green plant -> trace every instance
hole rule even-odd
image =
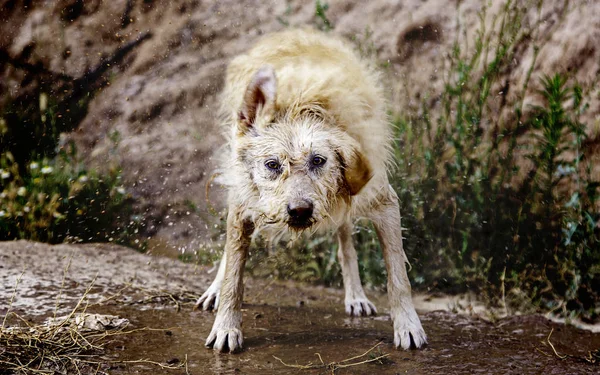
[[[267,240],[260,238],[251,248],[247,270],[251,275],[259,277],[274,277],[280,279],[290,279],[305,282],[316,282],[331,286],[342,286],[341,270],[337,260],[338,243],[335,234],[329,233],[319,236],[315,236],[308,238],[302,237],[292,242],[279,241],[276,239],[271,243]],[[370,223],[363,221],[358,221],[355,226],[354,240],[357,245],[357,253],[359,260],[359,272],[364,285],[374,288],[384,288],[386,277],[383,257],[376,234]]]
[[[276,17],[277,21],[283,26],[285,27],[289,27],[290,25],[289,20],[286,18],[289,17],[292,13],[292,9],[291,5],[288,0],[286,9],[283,15],[280,15]]]
[[[102,64],[79,79],[47,71],[41,66],[35,69],[24,69],[24,82],[30,83],[15,97],[7,96],[2,100],[0,111],[0,220],[0,241],[24,238],[54,243],[66,241],[111,241],[128,244],[140,248],[139,240],[135,239],[140,223],[140,218],[132,213],[132,200],[121,185],[120,169],[116,166],[110,166],[104,175],[86,169],[77,157],[74,145],[61,142],[61,134],[73,130],[86,115],[89,102],[98,86],[102,74],[110,64]],[[18,69],[25,65],[22,61],[7,56],[8,62]],[[118,133],[114,133],[109,136],[115,145],[118,141]],[[122,55],[115,55],[114,59],[121,59]]]
[[[327,233],[319,236],[307,237],[302,236],[292,241],[287,238],[273,238],[268,234],[256,237],[250,248],[246,271],[250,276],[259,277],[292,280],[303,282],[321,283],[326,285],[340,287],[342,283],[341,269],[337,260],[337,239],[334,233]],[[365,221],[358,221],[355,226],[354,236],[359,262],[359,271],[363,284],[369,287],[378,289],[385,288],[386,277],[384,260],[376,234],[371,224]],[[226,224],[224,219],[225,215],[221,213],[221,220],[214,227],[211,243],[204,244],[192,254],[187,254],[179,258],[184,261],[207,265],[212,265],[222,257],[224,241],[223,235]]]
[[[377,49],[374,43],[373,38],[373,32],[370,27],[366,26],[362,34],[356,34],[352,37],[352,41],[353,41],[357,50],[362,57],[368,59],[372,59],[376,57]],[[389,63],[381,64],[386,68]]]
[[[315,5],[315,23],[317,27],[321,30],[326,32],[331,31],[334,27],[330,20],[327,18],[326,13],[329,8],[329,3],[323,3],[319,0],[316,0]]]
[[[500,104],[490,93],[506,90],[502,81],[517,51],[517,46],[525,36],[536,35],[539,24],[524,25],[523,8],[509,0],[500,15],[495,17],[493,24],[500,21],[498,28],[486,29],[484,11],[473,50],[468,54],[456,43],[451,59],[449,77],[441,97],[442,113],[430,114],[424,101],[420,115],[396,120],[398,143],[396,147],[398,166],[392,179],[402,201],[404,226],[408,227],[406,249],[413,264],[412,277],[430,288],[440,287],[446,290],[478,290],[492,302],[500,300],[502,287],[509,291],[509,301],[522,306],[523,297],[537,305],[591,317],[597,315],[600,288],[598,240],[599,236],[598,183],[590,178],[589,167],[582,144],[585,139],[584,126],[576,119],[585,108],[582,89],[576,84],[568,86],[566,77],[559,75],[542,78],[540,94],[544,104],[530,109],[526,114],[523,106],[538,49],[534,42],[532,47],[533,60],[522,87],[511,97],[504,97]]]
[[[252,275],[258,277],[273,277],[277,279],[289,279],[304,282],[317,282],[329,285],[339,286],[341,282],[339,266],[335,260],[337,245],[334,237],[330,236],[320,236],[322,237],[302,238],[291,243],[274,239],[269,240],[261,238],[253,244],[247,266],[247,271]]]
[[[80,77],[73,77],[63,73],[56,73],[39,63],[33,65],[28,62],[28,53],[15,57],[0,47],[0,58],[14,73],[11,79],[20,80],[20,84],[14,92],[8,92],[0,98],[0,229],[0,240],[23,238],[52,242],[71,241],[111,241],[136,244],[140,242],[131,235],[138,230],[140,218],[131,214],[131,197],[126,193],[121,185],[119,168],[112,165],[106,173],[101,174],[85,169],[77,158],[74,145],[62,145],[61,135],[76,129],[87,113],[89,103],[100,88],[109,84],[124,57],[141,43],[151,37],[151,33],[142,33],[136,39],[120,45],[110,57],[102,60]],[[110,137],[114,142],[118,142],[118,133],[113,133]]]
[[[600,184],[592,179],[582,143],[586,139],[585,126],[576,119],[585,109],[582,90],[578,85],[568,86],[567,81],[562,75],[542,78],[542,88],[540,92],[546,105],[535,107],[529,121],[533,131],[534,150],[528,156],[533,162],[533,168],[524,183],[529,195],[526,206],[539,221],[535,222],[537,229],[524,246],[540,250],[535,253],[535,261],[545,265],[544,270],[531,271],[530,279],[547,277],[551,290],[543,290],[541,284],[539,294],[552,307],[585,315],[589,311],[593,316],[596,305],[600,299],[600,251],[600,213],[598,202]],[[525,224],[528,220],[520,216],[520,223]],[[531,227],[529,223],[524,229]]]
[[[18,166],[10,152],[3,153],[0,157],[1,178],[0,183],[0,240],[27,239],[55,243],[67,241],[74,242],[107,241],[138,246],[134,238],[139,226],[139,219],[132,214],[131,198],[121,185],[120,172],[116,167],[103,176],[85,169],[77,159],[74,146],[70,145],[67,150],[61,150],[56,158],[31,159],[27,166]]]

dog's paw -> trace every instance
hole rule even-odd
[[[222,352],[228,352],[232,353],[241,350],[243,345],[243,334],[239,328],[222,328],[214,326],[212,330],[205,343],[206,347],[211,347],[215,350]]]
[[[215,286],[211,285],[197,301],[195,305],[195,309],[200,309],[208,311],[215,311],[218,309],[219,299],[220,286]]]
[[[427,337],[423,329],[420,321],[414,309],[411,313],[398,314],[392,315],[394,327],[394,344],[396,348],[402,347],[405,351],[412,348],[418,349],[427,344]]]
[[[377,311],[374,305],[366,298],[357,298],[355,299],[347,299],[345,302],[345,309],[347,314],[351,316],[365,316],[376,315]]]
[[[228,352],[232,353],[241,350],[243,343],[243,335],[241,329],[242,315],[240,311],[233,311],[220,311],[217,315],[211,331],[206,341],[205,345],[221,352]]]

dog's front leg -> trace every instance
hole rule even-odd
[[[357,255],[353,244],[352,235],[353,225],[349,220],[340,226],[337,233],[338,237],[338,259],[341,265],[343,280],[345,291],[345,309],[347,314],[351,316],[363,316],[376,315],[377,311],[375,307],[366,296],[362,287],[358,267]]]
[[[206,341],[206,346],[222,352],[228,351],[233,352],[242,348],[243,342],[243,336],[241,331],[242,315],[241,308],[243,296],[243,271],[254,226],[252,222],[242,216],[242,212],[230,206],[227,222],[227,237],[225,251],[225,259],[226,263],[224,277],[220,292],[219,308],[211,331]]]
[[[219,267],[215,278],[212,283],[209,287],[197,301],[194,308],[201,308],[208,311],[213,310],[215,311],[218,310],[219,300],[219,295],[223,281],[225,277],[226,265],[226,253],[224,252],[222,257],[220,261]]]
[[[407,260],[403,248],[398,197],[392,187],[388,186],[382,193],[382,197],[377,208],[371,212],[370,217],[375,227],[382,246],[388,276],[387,289],[391,310],[391,316],[394,328],[394,345],[408,350],[411,346],[419,348],[427,343],[427,338],[413,304],[411,294],[411,288],[406,269]]]

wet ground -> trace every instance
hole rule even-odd
[[[93,281],[94,285],[87,294],[88,312],[118,315],[130,319],[129,329],[154,328],[159,330],[143,330],[111,338],[102,360],[134,361],[103,366],[104,371],[111,374],[244,374],[327,374],[333,371],[320,363],[348,364],[388,355],[378,361],[337,369],[338,374],[599,374],[600,366],[584,360],[600,348],[600,334],[552,322],[541,316],[514,316],[492,321],[476,316],[454,313],[444,304],[433,305],[442,310],[431,311],[432,303],[423,303],[423,296],[417,297],[417,307],[429,339],[429,346],[416,352],[393,349],[391,323],[386,312],[387,304],[383,295],[369,294],[381,313],[377,317],[349,318],[343,312],[343,293],[339,290],[264,280],[247,280],[244,316],[245,350],[237,354],[218,354],[204,347],[204,340],[212,325],[213,313],[192,310],[192,299],[207,286],[211,278],[206,268],[191,266],[171,259],[152,257],[112,245],[50,246],[21,241],[0,244],[0,316],[4,316],[17,278],[21,277],[11,309],[30,319],[41,320],[52,313],[60,293],[59,313],[69,311]],[[165,365],[187,365],[175,370],[165,369],[156,364],[135,362],[142,359]],[[348,362],[343,361],[362,354],[382,342],[367,355]],[[320,368],[300,369],[288,366],[309,364]]]
[[[165,363],[188,359],[190,374],[230,373],[261,374],[301,373],[314,374],[330,373],[325,369],[300,370],[284,366],[275,356],[287,364],[320,364],[318,352],[325,363],[338,362],[364,353],[382,340],[384,342],[373,351],[374,356],[365,356],[362,360],[385,354],[390,356],[379,362],[364,364],[338,370],[339,374],[508,374],[599,374],[600,368],[575,359],[559,360],[545,341],[551,329],[555,329],[551,339],[559,354],[568,354],[583,358],[591,348],[600,348],[600,336],[551,323],[540,317],[524,317],[504,319],[494,324],[442,311],[430,312],[421,315],[424,326],[429,336],[429,347],[419,351],[399,351],[392,348],[390,321],[385,317],[347,319],[339,308],[309,307],[246,305],[244,315],[245,349],[242,353],[231,355],[219,354],[203,347],[204,339],[212,324],[212,316],[206,313],[185,311],[179,314],[168,311],[151,311],[129,314],[136,326],[169,327],[169,335],[162,332],[141,333],[122,342],[125,349],[119,357],[130,360],[149,358]],[[152,366],[122,366],[116,373],[152,373]]]

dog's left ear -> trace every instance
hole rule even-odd
[[[349,150],[341,151],[341,161],[343,169],[344,177],[350,195],[355,195],[359,193],[361,189],[365,186],[372,177],[372,173],[371,168],[366,158],[362,152],[358,147],[350,147]]]
[[[244,133],[255,126],[259,117],[269,117],[268,121],[273,117],[275,110],[277,83],[274,68],[270,65],[265,65],[258,70],[253,77],[246,90],[238,117],[239,117],[240,132]]]

